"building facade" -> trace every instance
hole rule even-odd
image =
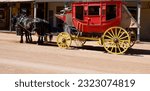
[[[9,29],[9,20],[10,22],[9,15],[10,11],[9,10],[9,4],[5,3],[0,3],[0,29]]]
[[[57,13],[59,13],[60,10],[64,8],[64,6],[66,3],[66,1],[69,3],[73,2],[74,1],[92,1],[90,0],[27,0],[19,0],[22,2],[16,1],[18,2],[14,2],[8,3],[0,2],[0,30],[3,29],[7,30],[9,29],[10,21],[12,17],[18,15],[18,13],[20,13],[21,8],[27,8],[28,10],[28,15],[35,17],[35,16],[41,18],[45,19],[49,21],[51,25],[52,26],[57,29],[57,28],[61,27],[61,25],[63,22],[55,17],[54,15]],[[138,9],[137,7],[139,2],[136,2],[139,0],[122,0],[127,2],[126,3],[126,4],[128,8],[136,20],[138,21],[140,17],[140,40],[143,40],[150,41],[150,36],[149,38],[150,30],[150,25],[149,27],[150,22],[148,18],[149,18],[150,12],[150,1],[148,0],[140,0],[141,10],[141,15],[142,16],[138,17]],[[36,1],[36,13],[35,10],[35,1]],[[92,0],[93,1],[100,1],[98,0]],[[11,8],[8,8],[9,5]],[[11,11],[9,10],[11,9]],[[11,12],[11,16],[10,15]]]

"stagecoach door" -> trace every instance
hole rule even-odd
[[[94,6],[88,6],[88,18],[87,19],[89,26],[100,26],[101,21],[100,18],[101,20],[100,16],[101,18],[100,13],[101,9],[100,11],[100,6],[92,5]]]

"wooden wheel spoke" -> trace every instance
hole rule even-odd
[[[70,41],[72,39],[67,38],[69,39],[66,39],[66,41]]]
[[[111,39],[104,39],[104,41],[111,41]]]
[[[68,47],[68,46],[65,42],[64,47]]]
[[[121,40],[119,41],[124,43],[129,42],[129,40]]]
[[[111,51],[113,51],[114,47],[113,48],[112,46]]]
[[[115,37],[118,37],[117,31],[118,31],[116,27],[115,32]]]
[[[62,43],[61,45],[59,46],[63,48],[64,47]]]
[[[112,33],[114,37],[115,35],[112,29],[111,28],[111,33]]]
[[[122,52],[118,43],[117,47],[120,53],[121,52]]]
[[[125,36],[120,38],[121,40],[124,39],[128,38],[128,36]]]
[[[70,40],[65,42],[67,43],[65,44],[69,45],[70,44]]]
[[[105,43],[107,47],[108,45],[109,47],[114,45],[113,44],[112,42],[109,42]]]
[[[62,42],[58,42],[58,44],[62,44]]]
[[[111,47],[112,47],[113,49],[117,46],[113,43]],[[111,51],[113,51],[112,48]]]
[[[119,37],[122,30],[120,28],[117,36]]]
[[[112,42],[108,42],[104,44],[108,47],[106,48],[115,47],[114,43]]]
[[[104,36],[110,39],[114,37],[111,37],[107,35]]]
[[[66,43],[62,43],[62,45],[64,48],[68,46],[67,45]]]
[[[112,39],[114,37],[109,31],[108,33],[111,37]]]
[[[125,33],[126,32],[121,32],[123,33],[119,36],[117,37],[121,38]]]

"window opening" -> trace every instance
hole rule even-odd
[[[99,14],[100,12],[100,6],[89,6],[88,9],[88,15],[101,15]]]
[[[116,5],[107,5],[106,8],[106,20],[110,20],[116,18]]]
[[[76,6],[76,15],[75,15],[77,19],[82,20],[83,20],[83,6]]]

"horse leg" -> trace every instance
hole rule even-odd
[[[23,32],[24,31],[20,30],[21,34],[20,43],[23,43]]]
[[[42,45],[43,43],[43,36],[39,36],[38,39],[38,45]]]
[[[43,44],[44,40],[43,42],[43,36],[41,36],[41,42],[40,40],[41,44]]]
[[[47,36],[49,35],[45,35],[44,37],[44,41],[47,42],[48,42]]]
[[[31,33],[28,33],[27,36],[28,43],[32,43],[32,37]]]
[[[29,37],[29,42],[32,43],[32,34],[30,32]]]
[[[20,43],[23,43],[23,35],[21,35]]]
[[[26,31],[26,39],[27,43],[31,43],[32,41],[32,34]]]
[[[53,37],[53,35],[51,33],[49,36],[50,43],[52,41]]]
[[[25,30],[25,33],[26,43],[29,43],[29,39],[28,41],[29,37],[28,34]]]
[[[38,36],[38,41],[37,42],[39,46],[40,44],[40,36]]]
[[[26,43],[30,43],[31,42],[30,39],[30,33],[26,31],[25,33],[26,35]]]

